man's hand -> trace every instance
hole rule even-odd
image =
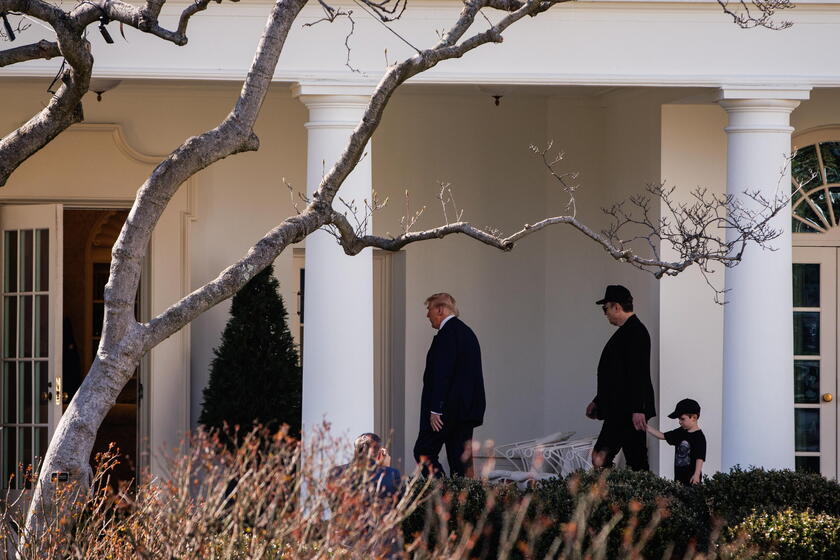
[[[443,429],[443,422],[441,414],[431,413],[430,416],[430,423],[433,431],[438,432]]]
[[[380,465],[387,467],[391,467],[391,457],[388,452],[388,450],[384,447],[380,447],[376,461]]]
[[[644,413],[633,413],[632,418],[633,424],[636,429],[640,431],[644,431],[647,429],[647,425],[646,418]]]
[[[701,477],[701,473],[699,473],[695,472],[691,478],[690,480],[690,484],[694,485],[700,483]]]
[[[595,402],[591,402],[587,405],[585,414],[587,418],[593,419],[597,419],[596,412],[597,406]]]

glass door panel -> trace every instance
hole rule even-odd
[[[55,385],[61,374],[58,360],[61,332],[58,327],[61,293],[56,291],[56,276],[61,274],[60,253],[61,205],[0,206],[0,255],[3,277],[0,281],[2,313],[0,340],[2,344],[2,378],[0,382],[0,483],[4,489],[20,490],[28,485],[27,476],[35,473],[46,451],[49,439],[61,413],[60,398],[56,398]]]
[[[836,407],[833,397],[836,391],[837,336],[837,248],[794,248],[793,281],[793,323],[794,345],[793,375],[794,397],[795,463],[797,470],[821,473],[832,478],[836,476]]]

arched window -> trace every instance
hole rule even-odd
[[[805,146],[797,150],[791,164],[793,197],[792,202],[792,232],[797,233],[823,233],[840,224],[840,141],[825,141]]]

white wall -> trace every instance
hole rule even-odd
[[[635,310],[650,332],[652,341],[652,376],[655,389],[658,382],[658,283],[650,274],[616,262],[607,253],[575,231],[558,229],[550,233],[547,248],[546,336],[545,429],[572,429],[582,436],[597,434],[602,424],[585,418],[583,410],[595,393],[597,363],[604,344],[616,330],[604,320],[600,308],[593,303],[601,297],[607,284],[623,284],[634,294]],[[557,147],[566,151],[566,169],[579,171],[577,201],[578,217],[596,230],[603,229],[610,222],[601,209],[643,192],[648,183],[657,182],[659,174],[659,113],[661,102],[675,94],[667,90],[632,89],[607,92],[593,99],[575,100],[556,98],[549,104],[548,133]],[[567,199],[549,179],[548,189],[553,212],[562,212]],[[653,467],[657,462],[657,446],[650,445]],[[656,207],[653,212],[654,220],[659,213]]]
[[[404,207],[403,190],[409,189],[412,208],[427,207],[416,228],[428,228],[444,223],[441,205],[436,199],[440,181],[450,182],[458,205],[464,209],[463,219],[482,225],[495,225],[507,233],[545,214],[545,189],[542,171],[527,148],[544,137],[544,101],[534,97],[505,97],[497,108],[489,95],[405,95],[395,97],[374,140],[374,188],[392,198],[389,207],[373,220],[376,233],[397,232]],[[406,332],[406,464],[413,468],[411,451],[418,430],[420,393],[425,356],[433,334],[425,316],[424,299],[433,292],[448,291],[458,300],[464,321],[474,329],[481,343],[488,405],[484,425],[476,431],[476,439],[506,442],[543,432],[541,411],[543,406],[541,381],[544,369],[543,352],[544,235],[536,235],[521,242],[512,252],[505,253],[459,236],[407,247]]]
[[[802,103],[791,115],[791,125],[795,128],[794,137],[794,145],[796,135],[815,127],[826,126],[837,126],[840,122],[840,89],[832,88],[819,88],[812,90],[810,99]]]
[[[660,311],[660,407],[659,427],[663,431],[677,427],[677,422],[666,417],[680,398],[695,398],[702,407],[700,422],[707,439],[707,457],[704,472],[710,474],[720,469],[722,432],[722,370],[723,308],[714,302],[714,292],[696,269],[690,269],[677,277],[664,279],[661,284]],[[716,104],[700,105],[664,105],[662,111],[662,182],[679,187],[673,195],[676,202],[690,202],[690,191],[701,186],[713,194],[724,194],[726,187],[726,136],[724,131],[727,121],[726,112]],[[660,444],[661,451],[659,469],[663,476],[673,476],[673,449],[664,442]],[[719,289],[724,287],[723,266],[710,279]],[[667,247],[663,252],[664,258],[672,258],[675,253]],[[733,293],[726,297],[739,297]]]

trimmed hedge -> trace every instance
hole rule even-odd
[[[784,510],[806,511],[840,517],[840,485],[815,474],[737,468],[729,473],[719,473],[705,479],[703,483],[689,488],[649,473],[617,469],[607,475],[603,494],[589,513],[587,524],[590,530],[599,531],[618,511],[623,515],[608,541],[608,557],[616,557],[628,541],[636,542],[655,515],[662,514],[657,527],[641,552],[648,558],[661,558],[671,550],[674,558],[681,558],[687,548],[693,547],[700,551],[707,551],[713,528],[719,525],[733,527],[751,518],[745,529],[757,528],[753,512],[773,514]],[[564,524],[572,519],[579,499],[591,495],[601,479],[599,475],[589,472],[575,474],[568,478],[542,482],[524,492],[511,485],[500,486],[467,479],[450,479],[441,482],[445,502],[450,504],[449,530],[455,532],[460,524],[477,522],[488,507],[488,493],[493,493],[492,507],[487,515],[487,523],[493,530],[486,530],[476,546],[482,557],[495,557],[500,535],[513,507],[527,495],[530,503],[522,534],[539,526],[532,550],[513,550],[513,558],[542,558],[562,532]],[[403,524],[407,542],[423,532],[424,527],[436,527],[438,522],[432,509],[421,507]],[[764,546],[767,541],[757,540],[754,544]],[[436,539],[433,529],[428,539]],[[633,530],[631,535],[626,535],[628,526]],[[819,523],[829,523],[821,517]]]
[[[728,473],[717,473],[706,479],[695,490],[701,492],[710,509],[711,513],[721,518],[729,525],[737,524],[745,519],[755,511],[771,513],[785,510],[802,511],[810,510],[816,513],[824,513],[835,516],[840,516],[840,484],[833,480],[828,480],[818,474],[797,472],[786,470],[742,469],[737,467]]]
[[[740,535],[744,535],[746,539],[742,550],[747,554],[751,550],[759,550],[751,557],[757,560],[835,560],[840,557],[840,519],[826,514],[817,514],[810,511],[796,512],[789,509],[773,513],[754,513],[728,531],[730,539],[734,540]]]

